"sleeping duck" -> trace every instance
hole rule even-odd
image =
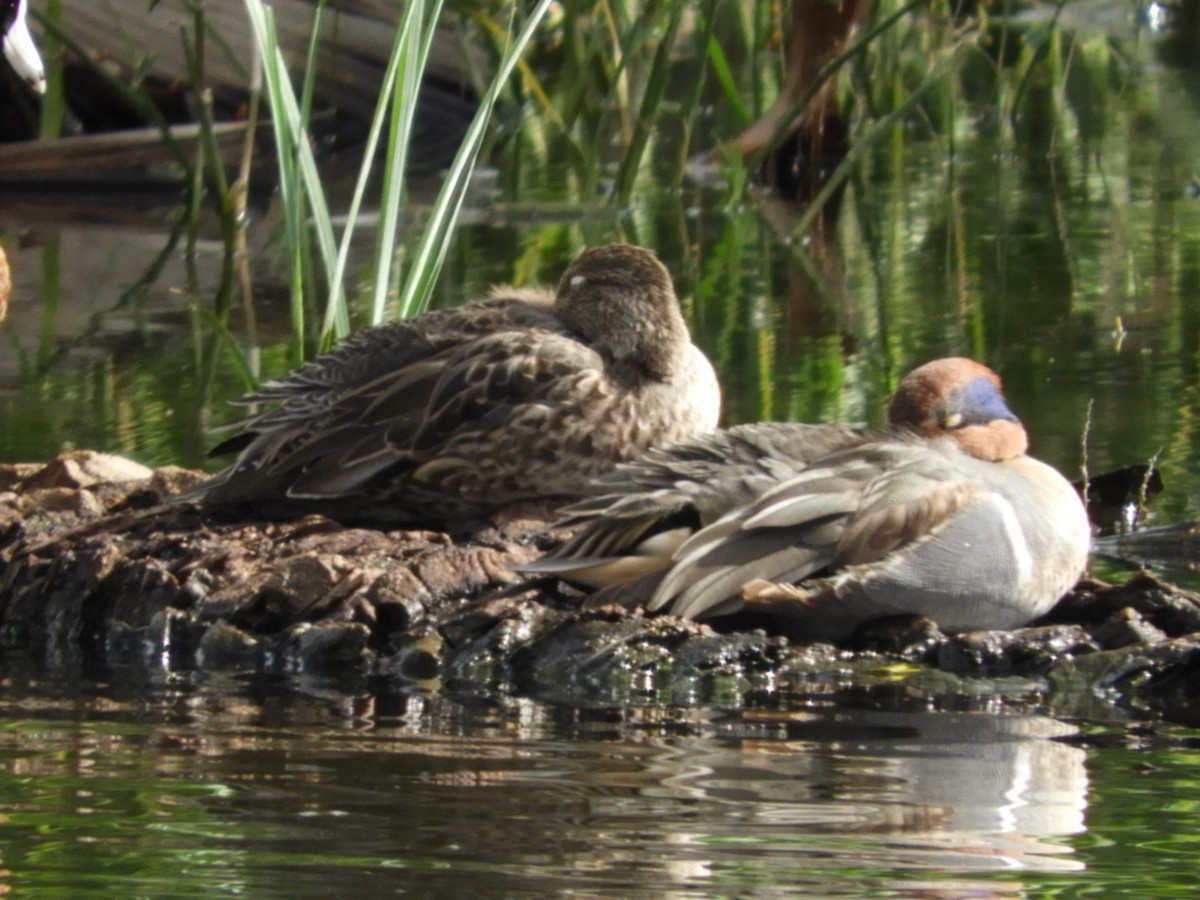
[[[1006,404],[995,372],[969,359],[951,358],[925,364],[903,378],[888,408],[888,429],[876,434],[831,426],[772,423],[736,427],[656,451],[600,480],[595,496],[572,509],[565,523],[580,529],[570,541],[523,571],[557,576],[600,593],[594,595],[688,618],[705,618],[749,609],[773,619],[785,633],[803,640],[841,640],[868,620],[910,613],[934,620],[946,631],[1014,628],[1043,615],[1077,581],[1086,564],[1091,530],[1080,496],[1056,470],[1026,455],[1027,434]]]
[[[669,274],[651,251],[620,243],[584,252],[565,270],[556,290],[501,287],[483,301],[367,329],[240,402],[271,405],[239,423],[240,432],[212,452],[239,454],[231,466],[185,497],[209,506],[246,505],[270,513],[322,512],[343,520],[401,523],[449,524],[471,522],[515,502],[582,498],[588,480],[652,447],[716,428],[721,396],[711,364],[691,341]]]

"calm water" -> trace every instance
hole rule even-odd
[[[936,711],[908,701],[904,692],[783,691],[747,708],[559,707],[524,699],[351,691],[344,686],[165,675],[83,679],[52,672],[36,679],[10,673],[0,691],[0,884],[19,896],[318,896],[411,893],[721,896],[794,892],[828,896],[1192,896],[1200,804],[1195,733],[1124,722],[1102,697],[1068,719],[1042,685],[1028,685],[1026,703],[951,696]],[[452,249],[436,302],[457,303],[499,281],[553,281],[578,248],[622,237],[655,247],[673,272],[699,341],[721,368],[729,422],[768,418],[876,424],[894,381],[912,365],[949,352],[979,357],[999,370],[1039,455],[1071,474],[1158,459],[1168,488],[1155,507],[1157,522],[1200,518],[1200,199],[1200,79],[1194,52],[1173,57],[1170,42],[1136,28],[1138,8],[1121,6],[1113,34],[1079,33],[1060,81],[1023,80],[1019,115],[996,115],[986,65],[968,55],[960,92],[937,98],[863,157],[822,240],[789,240],[791,211],[712,187],[643,184],[636,208],[617,212],[556,192],[552,172],[505,176],[517,141],[501,146]],[[175,210],[74,193],[68,197],[0,196],[0,236],[14,268],[16,291],[0,336],[0,461],[43,460],[67,446],[111,449],[151,464],[203,465],[211,426],[233,415],[226,402],[246,389],[231,359],[212,353],[203,315],[216,291],[221,248],[202,242],[190,268],[178,250],[160,259]],[[275,375],[293,365],[270,206],[256,207],[250,233],[258,282],[262,374]]]
[[[1086,728],[1040,715],[885,709],[872,696],[781,696],[775,706],[748,710],[564,709],[518,699],[458,701],[440,696],[342,694],[327,686],[251,681],[170,679],[158,684],[26,682],[5,680],[0,735],[0,883],[21,896],[147,896],[538,895],[723,896],[750,893],[812,893],[824,896],[1014,897],[1049,891],[1068,897],[1130,889],[1135,895],[1184,896],[1190,887],[1200,813],[1196,734],[1167,728],[1134,739],[1119,726]]]

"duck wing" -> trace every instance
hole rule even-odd
[[[897,440],[871,443],[833,454],[697,533],[677,550],[674,563],[647,607],[691,618],[729,613],[741,608],[746,584],[797,585],[809,580],[874,565],[935,534],[985,489],[970,478],[957,476],[947,462],[947,448],[931,450],[917,443]],[[789,596],[802,603],[800,590]]]
[[[539,560],[521,567],[528,574],[550,574],[597,589],[670,567],[673,555],[687,537],[804,469],[810,461],[827,455],[834,449],[862,442],[862,432],[835,426],[792,423],[756,423],[713,432],[650,451],[593,483],[597,495],[570,506],[555,527],[578,530],[570,539]]]
[[[521,331],[488,335],[396,371],[337,399],[336,416],[322,423],[313,437],[277,460],[275,470],[300,469],[288,495],[309,498],[345,496],[368,488],[379,478],[419,481],[426,489],[448,482],[490,462],[483,457],[503,454],[519,446],[523,437],[546,435],[556,411],[567,408],[589,392],[585,382],[603,380],[603,361],[597,354],[568,335],[545,331]],[[523,460],[508,460],[511,465],[523,465]]]
[[[355,332],[327,351],[282,377],[265,383],[259,389],[237,401],[241,406],[302,395],[337,393],[366,385],[397,370],[433,359],[458,346],[484,336],[528,328],[553,330],[562,326],[549,310],[554,292],[535,289],[510,289],[505,293],[494,293],[490,298],[453,308],[429,311],[413,318],[391,322]]]

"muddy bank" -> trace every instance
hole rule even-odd
[[[579,612],[576,598],[556,584],[526,584],[510,567],[538,556],[546,510],[516,512],[467,534],[348,528],[316,515],[285,522],[230,521],[185,508],[160,508],[162,498],[203,477],[177,468],[150,470],[125,460],[84,451],[64,455],[47,465],[0,465],[0,646],[7,661],[27,659],[53,669],[137,666],[301,673],[442,687],[470,692],[516,691],[571,703],[649,700],[686,704],[759,702],[795,686],[885,686],[914,703],[949,697],[1015,698],[1077,711],[1096,708],[1188,722],[1200,720],[1200,597],[1143,573],[1121,587],[1084,581],[1044,620],[1014,632],[945,636],[928,622],[884,623],[860,635],[854,648],[795,644],[760,631],[720,633],[705,625],[607,610]]]

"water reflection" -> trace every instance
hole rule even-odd
[[[34,685],[6,684],[0,731],[0,851],[8,885],[23,892],[52,889],[185,896],[239,890],[257,895],[330,896],[349,890],[474,891],[503,895],[557,890],[724,893],[766,885],[819,888],[825,896],[891,889],[918,891],[936,873],[938,895],[1004,896],[1022,883],[992,881],[988,873],[1079,871],[1065,837],[1083,831],[1088,789],[1084,750],[1059,740],[1075,730],[1053,719],[1030,715],[880,711],[844,708],[768,711],[568,710],[525,701],[459,703],[429,696],[302,694],[283,684],[258,681],[162,685],[149,698],[108,688],[69,695]]]

